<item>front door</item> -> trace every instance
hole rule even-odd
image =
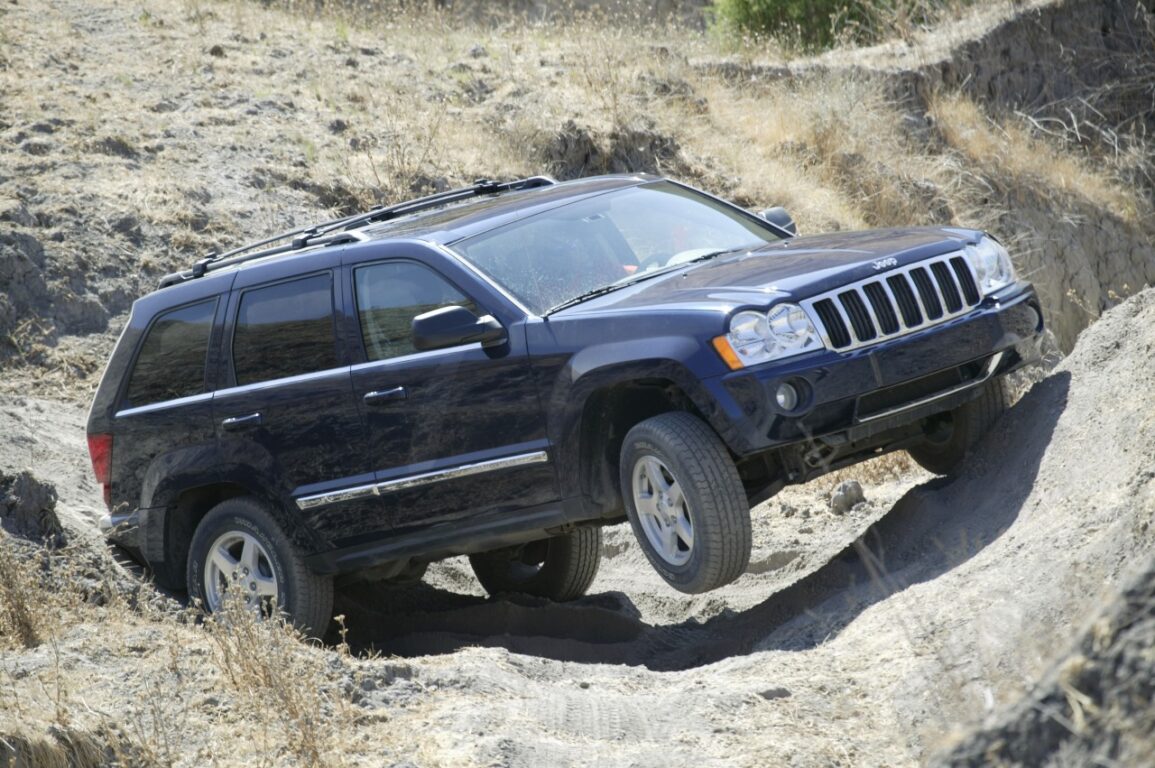
[[[399,259],[359,266],[352,273],[361,335],[367,362],[352,366],[352,389],[367,426],[368,452],[375,469],[382,508],[397,529],[418,526],[485,513],[499,513],[555,501],[558,495],[555,471],[548,453],[544,419],[532,378],[520,327],[507,329],[510,343],[489,350],[476,343],[426,352],[414,349],[410,327],[414,316],[443,306],[461,305],[482,316],[487,311],[442,275],[422,263]]]

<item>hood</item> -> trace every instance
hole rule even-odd
[[[720,309],[719,305],[766,305],[777,297],[797,301],[876,275],[885,274],[888,270],[961,249],[965,244],[977,242],[982,233],[974,230],[938,228],[916,228],[840,233],[800,237],[767,245],[756,250],[731,254],[662,274],[570,308],[565,313],[620,311],[661,305],[683,309]]]

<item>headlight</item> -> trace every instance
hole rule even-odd
[[[1015,278],[1013,267],[1008,253],[1004,247],[992,238],[983,236],[976,245],[966,247],[965,254],[975,273],[981,294],[985,296],[1013,282]]]
[[[728,334],[713,339],[713,345],[731,369],[737,369],[799,354],[824,347],[813,323],[801,307],[794,304],[784,303],[772,307],[768,312],[742,311],[732,317]]]

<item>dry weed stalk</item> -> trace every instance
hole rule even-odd
[[[237,594],[227,595],[224,608],[206,619],[204,627],[217,649],[217,661],[230,685],[249,705],[259,723],[275,744],[283,744],[288,755],[306,766],[342,765],[342,739],[352,732],[355,716],[352,706],[335,684],[322,651],[308,647],[303,636],[281,617],[263,617],[247,609]]]
[[[33,575],[29,573],[26,564],[15,556],[12,538],[0,531],[0,642],[11,647],[33,648],[41,644],[47,635],[44,625],[45,616],[37,607],[43,607],[43,592]]]

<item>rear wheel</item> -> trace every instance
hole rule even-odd
[[[935,474],[949,474],[958,468],[974,446],[993,425],[1008,407],[1009,397],[1005,380],[1001,378],[984,383],[980,396],[935,419],[932,429],[922,443],[909,449],[908,454],[922,467]]]
[[[602,544],[601,527],[581,527],[572,532],[519,546],[470,555],[470,563],[480,583],[491,594],[518,592],[547,598],[559,602],[573,600],[585,594],[595,577],[600,563]]]
[[[208,612],[217,612],[224,606],[227,594],[237,589],[245,606],[266,616],[284,612],[291,623],[310,636],[317,637],[323,635],[331,617],[333,593],[331,577],[315,574],[305,564],[303,558],[281,530],[266,508],[254,498],[240,497],[224,501],[212,508],[196,528],[189,551],[187,581],[190,598],[199,600]]]
[[[628,518],[639,543],[654,569],[674,588],[687,593],[702,593],[728,584],[744,573],[749,561],[752,537],[749,505],[739,474],[724,444],[706,424],[691,414],[673,411],[642,421],[628,432],[621,451],[620,480]]]

